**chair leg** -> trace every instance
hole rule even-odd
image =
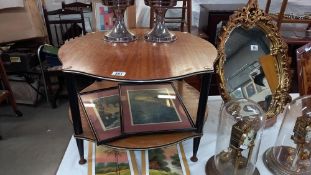
[[[15,113],[17,117],[22,117],[23,116],[22,112],[18,110],[16,103],[16,102],[13,96],[12,91],[11,91],[8,99],[10,104],[11,105],[13,110]]]
[[[59,86],[53,98],[53,102],[55,105],[56,108],[56,102],[59,97],[61,92],[62,92],[63,88],[64,80],[63,78],[58,76],[57,78],[58,80],[58,86]]]
[[[2,62],[0,62],[0,78],[2,82],[4,87],[9,93],[8,99],[11,106],[12,106],[13,110],[15,113],[17,117],[21,117],[23,115],[17,108],[16,102],[14,96],[13,97],[13,92],[10,85]]]
[[[46,74],[45,72],[44,77],[47,89],[47,99],[49,99],[49,101],[48,101],[50,104],[52,108],[56,108],[57,107],[56,103],[56,99],[52,97],[55,97],[53,96],[52,85],[50,77],[47,72]]]

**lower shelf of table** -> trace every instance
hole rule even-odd
[[[136,149],[147,149],[161,147],[177,143],[184,140],[196,137],[200,137],[202,134],[191,131],[188,132],[183,132],[179,133],[179,132],[160,134],[152,134],[136,136],[131,136],[113,141],[105,144],[105,145],[117,148]],[[196,121],[196,114],[198,106],[199,92],[194,88],[185,82],[183,81],[176,81],[175,84],[178,90],[189,113],[194,121]],[[80,103],[80,113],[83,131],[83,134],[75,135],[76,138],[86,139],[92,141],[97,141],[88,122],[88,120],[82,108]],[[94,90],[94,87],[101,89],[101,87],[106,87],[106,84],[102,82],[96,82],[89,87],[83,91]],[[71,120],[71,115],[69,119]]]

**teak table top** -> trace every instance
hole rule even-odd
[[[141,29],[131,30],[138,36],[139,40],[128,43],[110,43],[103,40],[105,33],[101,32],[90,33],[84,36],[66,42],[60,49],[58,54],[63,64],[63,71],[68,72],[83,74],[108,80],[121,81],[143,82],[162,81],[181,78],[192,75],[204,73],[208,73],[213,71],[213,63],[217,56],[217,51],[215,47],[207,41],[188,33],[178,32],[174,32],[177,37],[177,41],[170,43],[152,43],[144,41],[142,37],[147,30]],[[126,72],[125,76],[115,76],[111,74],[114,72]]]

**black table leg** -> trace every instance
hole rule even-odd
[[[199,106],[198,107],[196,125],[197,129],[197,133],[202,133],[204,124],[204,120],[206,108],[210,86],[212,74],[210,73],[208,74],[206,74],[202,75],[201,86],[199,102]],[[199,159],[197,157],[197,153],[199,146],[201,137],[196,137],[198,138],[194,138],[193,147],[193,155],[190,160],[194,162],[195,162]]]
[[[66,79],[67,87],[68,92],[70,109],[73,123],[75,136],[76,135],[81,134],[83,133],[80,115],[78,99],[76,87],[76,81],[74,74],[66,73],[65,75]],[[77,144],[79,152],[80,158],[79,162],[80,164],[84,164],[86,163],[86,159],[84,159],[84,149],[83,140],[79,139],[76,139]]]
[[[86,159],[84,157],[84,147],[83,140],[81,139],[76,138],[76,142],[77,144],[80,157],[79,164],[81,164],[81,165],[86,163]]]

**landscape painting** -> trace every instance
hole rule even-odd
[[[168,89],[162,88],[164,89],[152,89],[130,90],[127,91],[128,95],[130,109],[131,115],[132,125],[138,125],[153,124],[164,123],[181,122],[181,119],[176,109],[173,99],[177,97],[168,93]]]
[[[176,145],[174,146],[170,146],[170,147],[148,150],[149,171],[149,175],[183,175],[182,165],[179,157],[178,152]]]
[[[112,96],[108,96],[96,99],[91,102],[95,105],[95,112],[96,116],[100,119],[103,130],[105,131],[113,129],[120,127],[120,112],[119,99],[119,95],[110,95]]]
[[[131,175],[131,171],[130,166],[127,155],[127,152],[113,149],[107,147],[101,146],[96,146],[95,161],[95,175]]]

